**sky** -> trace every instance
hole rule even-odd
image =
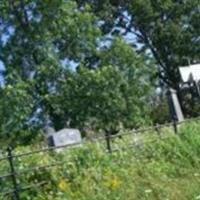
[[[4,70],[4,67],[2,62],[0,60],[0,71]],[[3,83],[3,78],[0,74],[0,85],[4,84]]]

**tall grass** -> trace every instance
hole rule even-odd
[[[20,185],[25,185],[46,180],[47,184],[42,187],[21,193],[21,199],[46,200],[193,200],[200,199],[200,123],[190,123],[185,125],[180,126],[178,135],[172,134],[171,129],[164,129],[161,134],[168,137],[162,139],[157,135],[153,133],[139,136],[127,136],[127,138],[119,138],[114,142],[113,147],[118,150],[110,154],[106,153],[104,145],[98,143],[85,145],[78,148],[64,151],[57,153],[53,152],[43,155],[36,155],[18,160],[17,164],[19,171],[29,167],[46,164],[59,161],[66,161],[66,164],[54,168],[37,171],[33,171],[20,178]],[[131,144],[135,137],[139,138],[139,145],[133,142],[133,146],[124,150],[119,150],[123,147],[126,147],[128,142]],[[11,185],[5,184],[5,182],[0,182],[1,189],[8,189]],[[30,147],[22,147],[17,151],[28,151]],[[6,166],[1,165],[0,168],[5,171]],[[2,200],[10,198],[8,197],[2,197]],[[155,142],[147,142],[152,140]]]

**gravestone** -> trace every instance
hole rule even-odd
[[[179,67],[179,71],[181,76],[181,81],[184,83],[194,83],[197,90],[197,92],[200,98],[200,64],[193,64],[195,65],[191,65],[183,67]]]
[[[81,144],[82,140],[80,132],[78,129],[72,129],[67,128],[60,130],[60,131],[49,134],[48,138],[48,142],[50,146],[53,146],[58,147],[76,144]]]
[[[169,103],[170,111],[173,121],[174,120],[179,122],[184,121],[184,117],[182,111],[178,98],[177,93],[174,89],[170,88],[172,89],[169,89],[167,94]]]
[[[198,81],[200,80],[200,64],[193,64],[195,65],[191,65],[183,67],[179,67],[179,71],[180,71],[181,78],[183,82]]]

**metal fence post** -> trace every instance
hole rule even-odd
[[[175,135],[176,134],[178,133],[177,123],[176,120],[173,120],[173,126]]]
[[[14,166],[13,160],[12,147],[8,147],[7,149],[8,161],[9,161],[10,171],[12,175],[11,175],[13,187],[14,190],[13,195],[13,200],[20,200],[17,182],[16,176],[16,172]]]
[[[108,131],[106,134],[106,139],[107,149],[109,153],[112,153],[111,145],[111,141],[110,134]]]

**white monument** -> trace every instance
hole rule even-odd
[[[197,91],[200,98],[200,64],[194,64],[196,65],[191,65],[183,67],[179,67],[179,71],[181,76],[182,85],[182,89],[185,84],[188,87],[195,86],[197,89]],[[170,107],[170,111],[174,120],[181,121],[185,120],[184,119],[184,118],[181,108],[176,91],[172,89],[171,89],[168,91],[168,95]]]
[[[179,67],[179,69],[181,77],[183,83],[186,83],[191,84],[189,83],[194,83],[197,89],[199,97],[200,95],[200,64],[193,64],[195,65],[191,65],[183,67]]]

